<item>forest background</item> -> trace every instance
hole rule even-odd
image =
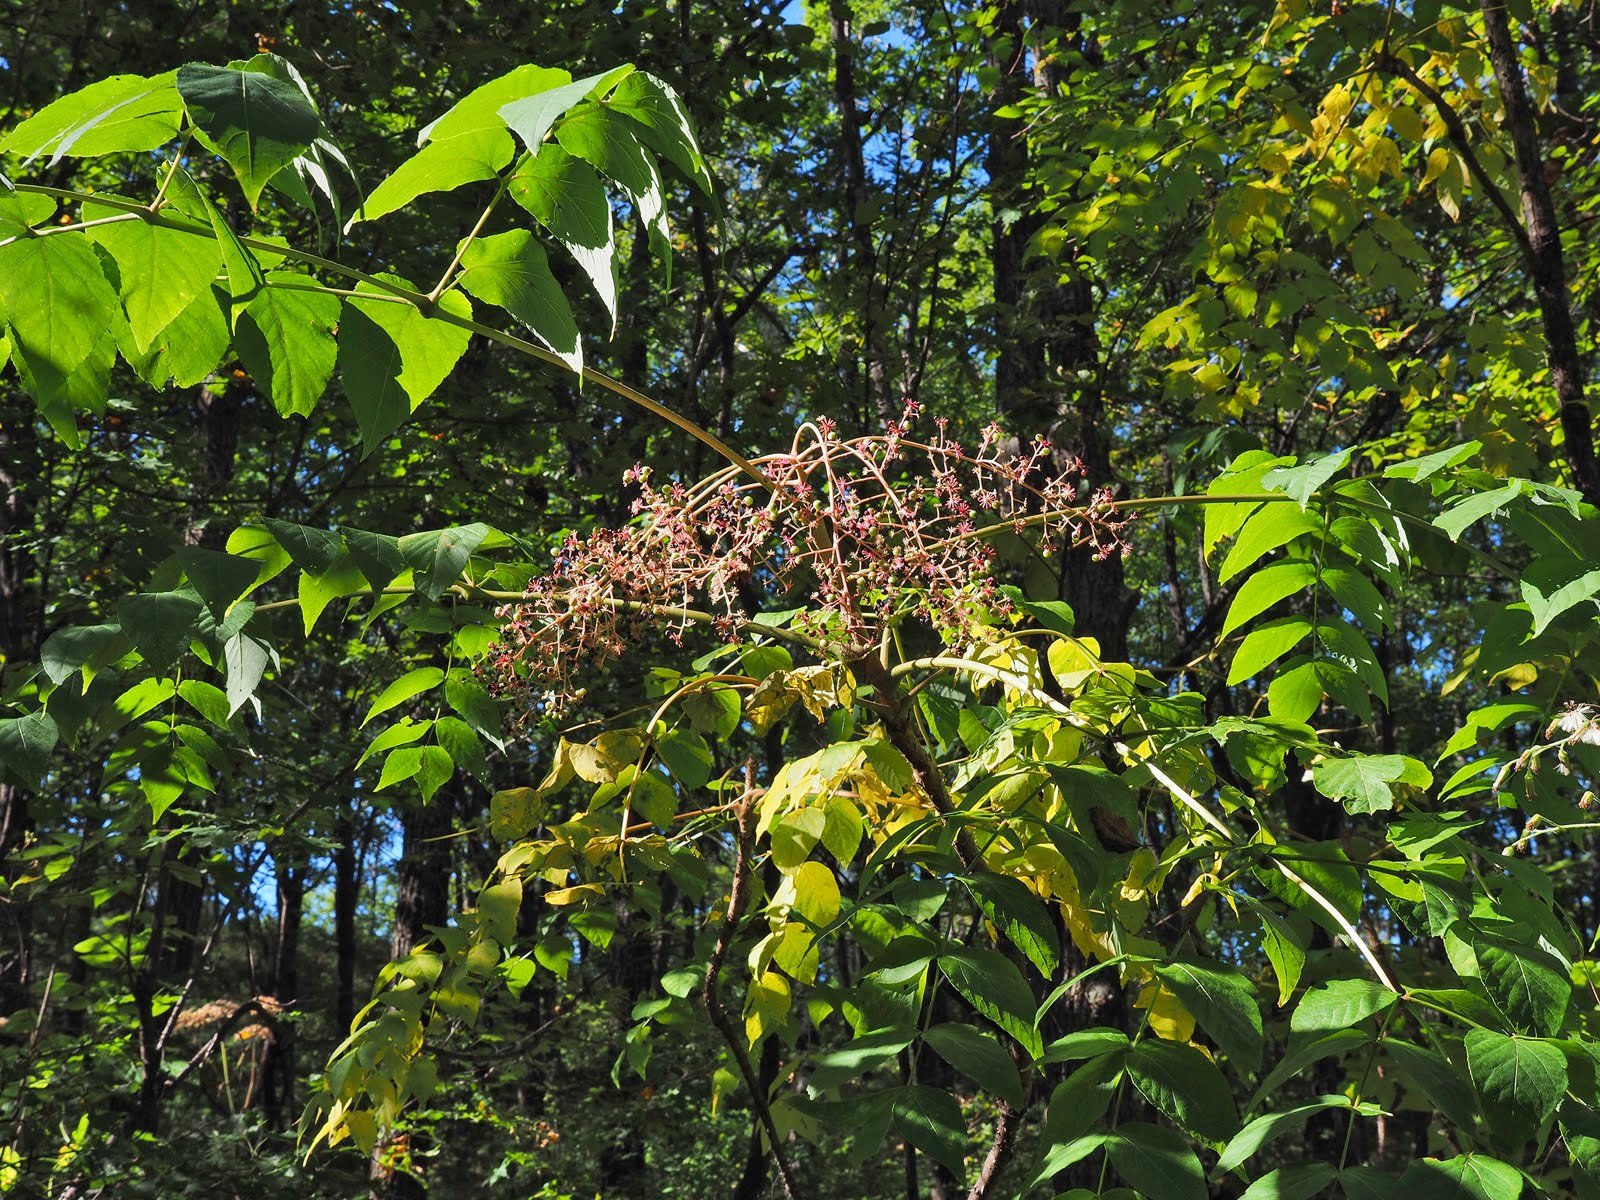
[[[1600,8],[1579,2],[908,3],[47,4],[0,8],[0,700],[0,1192],[22,1196],[808,1196],[1491,1197],[1598,1194],[1594,958],[1600,475],[1590,414],[1599,265]]]

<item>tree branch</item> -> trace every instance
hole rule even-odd
[[[1515,212],[1476,154],[1469,134],[1460,116],[1442,93],[1420,77],[1410,65],[1384,48],[1375,57],[1375,64],[1379,69],[1391,72],[1428,100],[1444,123],[1451,141],[1461,156],[1469,172],[1499,213],[1506,226],[1526,256],[1531,260],[1532,250],[1528,234]]]

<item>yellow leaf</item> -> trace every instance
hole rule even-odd
[[[597,897],[603,895],[603,888],[597,884],[582,884],[550,891],[543,896],[546,903],[552,906],[564,906],[572,904],[589,897]]]
[[[1195,1027],[1195,1020],[1174,993],[1160,983],[1145,987],[1135,1002],[1136,1007],[1149,1009],[1148,1023],[1151,1030],[1161,1039],[1188,1043],[1192,1039]]]

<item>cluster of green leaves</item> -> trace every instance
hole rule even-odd
[[[1213,1185],[1265,1197],[1593,1194],[1599,1160],[1591,937],[1563,909],[1552,862],[1528,854],[1586,833],[1595,772],[1592,659],[1600,596],[1594,509],[1538,476],[1520,408],[1468,413],[1472,444],[1440,447],[1429,413],[1455,394],[1434,357],[1406,344],[1423,248],[1395,216],[1420,165],[1445,214],[1459,216],[1467,169],[1414,95],[1366,71],[1301,108],[1296,71],[1324,79],[1348,30],[1288,5],[1271,29],[1287,69],[1244,49],[1177,80],[1131,125],[1104,103],[1094,133],[1040,159],[1040,180],[1060,221],[1039,232],[1038,251],[1110,264],[1125,243],[1161,244],[1208,191],[1216,208],[1188,262],[1200,285],[1143,327],[1142,349],[1165,351],[1166,394],[1246,425],[1315,391],[1333,408],[1398,400],[1418,421],[1387,441],[1326,435],[1349,449],[1308,460],[1251,449],[1198,492],[1144,503],[1203,515],[1198,538],[1220,595],[1218,635],[1177,681],[1106,657],[1061,604],[1019,605],[969,644],[922,655],[912,629],[874,664],[842,661],[769,616],[759,637],[653,671],[648,704],[554,741],[543,782],[495,792],[487,830],[504,848],[469,913],[384,971],[312,1100],[316,1138],[371,1151],[438,1092],[440,1037],[493,1023],[492,996],[566,984],[582,957],[615,947],[627,914],[665,922],[678,900],[729,918],[701,929],[633,1011],[616,1062],[649,1080],[664,1039],[709,1039],[704,1001],[738,977],[744,1028],[703,1071],[714,1104],[737,1093],[780,1135],[873,1157],[890,1134],[956,1179],[973,1170],[990,1127],[1001,1166],[1018,1139],[1031,1155],[1007,1183],[1079,1194],[1203,1197]],[[564,252],[616,326],[616,200],[635,210],[648,245],[667,250],[663,162],[704,190],[711,181],[679,100],[661,82],[626,68],[585,79],[527,66],[474,90],[419,135],[417,152],[352,208],[346,161],[293,68],[263,54],[245,63],[107,80],[41,110],[6,135],[0,149],[38,158],[169,152],[149,201],[8,181],[0,191],[0,306],[8,361],[64,442],[104,405],[118,358],[151,386],[215,384],[236,361],[284,418],[310,414],[336,381],[373,455],[461,364],[474,334],[581,371],[579,320],[532,226],[502,229],[507,193]],[[485,779],[504,715],[470,669],[496,634],[490,604],[517,597],[534,570],[520,535],[473,522],[404,536],[263,520],[152,563],[147,586],[52,636],[0,729],[0,761],[11,783],[55,786],[60,743],[103,758],[102,786],[155,838],[180,799],[199,808],[260,749],[248,717],[330,605],[345,600],[360,634],[396,627],[426,643],[358,697],[370,793],[412,786],[426,803],[459,771]],[[487,203],[431,289],[239,231],[188,153],[191,139],[228,166],[252,210],[287,202],[348,230],[481,184]],[[1462,706],[1413,737],[1395,738],[1391,660],[1418,578],[1487,575],[1471,644],[1429,683]],[[1427,73],[1475,78],[1471,25],[1414,14],[1382,34]],[[154,934],[117,915],[76,944],[85,965],[138,974]],[[1525,370],[1527,339],[1508,322],[1472,334],[1461,372]],[[1409,1165],[1369,1151],[1368,1129],[1424,1114]],[[71,870],[70,838],[29,847],[27,888]],[[1251,705],[1224,714],[1191,680],[1204,671]],[[1303,220],[1338,251],[1336,268],[1294,248]],[[478,323],[472,300],[504,309],[536,342]],[[771,1046],[782,1069],[752,1086],[747,1056]],[[829,349],[857,335],[844,319],[814,335]],[[754,893],[733,913],[723,862]],[[1005,115],[1064,119],[1061,99]],[[1220,132],[1247,119],[1243,159]],[[90,1134],[81,1124],[63,1151],[69,1168]],[[1120,1001],[1087,1017],[1098,988]]]

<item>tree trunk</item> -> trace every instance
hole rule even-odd
[[[1116,487],[1102,390],[1094,294],[1087,278],[1077,274],[1062,282],[1060,263],[1050,262],[1033,271],[1026,260],[1030,244],[1045,220],[1028,197],[1030,161],[1025,124],[996,116],[991,122],[986,159],[995,222],[992,228],[993,284],[997,318],[998,351],[995,370],[996,410],[1009,432],[1024,445],[1038,435],[1049,436],[1057,451],[1055,470],[1081,459],[1088,487]],[[1030,87],[1053,93],[1066,80],[1062,68],[1046,65],[1030,67],[1029,41],[1058,38],[1073,45],[1074,57],[1093,64],[1093,48],[1078,32],[1080,18],[1056,0],[1028,4],[1010,0],[999,7],[989,54],[999,78],[990,100],[996,112],[1019,102]],[[1075,611],[1079,632],[1097,639],[1107,659],[1126,659],[1128,634],[1137,597],[1127,587],[1120,557],[1098,560],[1093,546],[1066,549],[1057,565],[1056,591]],[[1035,46],[1034,60],[1041,64],[1064,60]]]
[[[287,1010],[300,1000],[299,957],[306,882],[305,865],[278,861],[277,868],[278,935],[274,955],[271,994]],[[263,1105],[269,1122],[276,1128],[285,1128],[293,1116],[296,1054],[294,1023],[282,1020],[273,1027],[263,1066]]]
[[[41,467],[32,400],[8,388],[6,413],[0,420],[0,657],[0,684],[16,670],[26,670],[37,659],[40,641],[41,604],[32,544],[39,531],[35,530],[36,493]],[[9,902],[0,908],[0,1018],[23,1005],[30,977],[34,935],[30,905],[24,897],[5,888]],[[0,879],[8,883],[18,867],[8,861],[10,854],[21,846],[34,825],[28,789],[16,782],[0,782]]]
[[[849,0],[829,0],[828,9],[834,57],[834,97],[839,112],[842,167],[842,224],[850,233],[851,246],[847,258],[847,278],[861,289],[855,299],[860,319],[861,362],[846,348],[841,352],[848,382],[859,392],[851,398],[861,401],[862,421],[882,424],[900,415],[890,394],[883,328],[883,298],[879,285],[878,257],[867,207],[870,196],[866,168],[856,76],[853,16]]]
[[[1566,455],[1576,487],[1590,503],[1600,505],[1600,462],[1596,456],[1592,420],[1585,396],[1585,370],[1576,335],[1562,249],[1560,227],[1546,177],[1536,117],[1510,30],[1504,0],[1481,0],[1489,55],[1500,89],[1504,114],[1503,125],[1513,142],[1527,238],[1528,267],[1540,306],[1545,333],[1547,357],[1556,393]]]
[[[428,927],[446,924],[450,911],[451,850],[447,835],[451,832],[454,794],[450,785],[445,786],[429,802],[410,804],[402,811],[403,854],[396,871],[397,894],[391,938],[391,957],[398,960],[429,939]],[[380,1146],[374,1156],[372,1171],[373,1195],[384,1200],[419,1200],[427,1194],[426,1186],[416,1175],[384,1165],[383,1155],[387,1147]]]
[[[334,1011],[336,1035],[343,1037],[349,1030],[355,1016],[356,934],[356,910],[359,900],[355,824],[347,802],[341,805],[336,834],[337,843],[334,853],[335,884],[334,889],[334,928],[337,971]]]

